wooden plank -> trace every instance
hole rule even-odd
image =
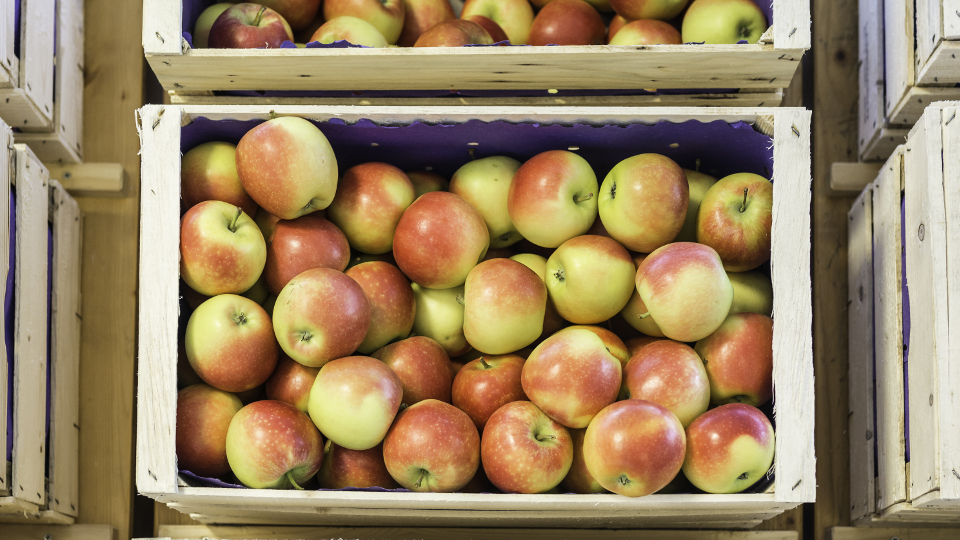
[[[8,126],[0,120],[0,271],[0,275],[7,276],[9,269],[9,226],[10,218],[9,195],[10,189],[15,177],[15,164],[12,132]],[[8,378],[8,362],[13,360],[7,358],[6,346],[0,348],[0,395],[0,441],[0,449],[3,453],[3,462],[0,468],[0,493],[9,495],[12,483],[8,472],[6,456],[7,442],[7,421],[8,391],[10,382]],[[0,324],[6,329],[5,310],[0,309]]]
[[[960,0],[942,0],[942,9],[941,11],[943,19],[943,40],[956,40],[960,39]]]
[[[889,125],[910,127],[916,123],[929,105],[935,102],[942,101],[960,100],[960,88],[956,87],[910,87],[891,113],[888,118]],[[960,70],[960,62],[956,66]]]
[[[774,44],[780,49],[809,49],[811,45],[810,22],[810,6],[808,2],[799,2],[788,0],[773,0],[773,9],[776,15],[773,24]]]
[[[0,114],[10,126],[26,130],[48,128],[52,125],[53,107],[53,100],[55,10],[56,0],[31,0],[22,4],[21,19],[22,32],[19,55],[20,61],[19,87],[8,90],[0,90]]]
[[[182,0],[150,0],[143,2],[142,37],[142,43],[143,49],[147,55],[177,55],[181,54],[182,30]]]
[[[860,64],[859,77],[859,119],[858,130],[860,155],[864,154],[865,150],[886,124],[884,101],[885,76],[884,71],[884,29],[883,4],[875,0],[859,0],[859,60]]]
[[[38,539],[50,538],[52,540],[116,540],[116,532],[114,528],[107,525],[90,524],[82,525],[0,525],[0,535],[7,538]]]
[[[886,83],[884,96],[885,116],[889,117],[909,88],[915,84],[914,41],[915,23],[914,0],[884,0],[885,60]]]
[[[926,63],[939,43],[942,35],[941,0],[915,0],[916,16],[916,54],[915,63],[918,72]]]
[[[855,162],[853,163],[832,163],[830,171],[830,186],[832,190],[845,192],[848,196],[858,193],[864,189],[875,179],[883,164],[874,162],[873,163]]]
[[[960,82],[960,73],[956,72],[960,64],[960,59],[957,58],[957,54],[960,50],[960,41],[941,41],[928,60],[917,73],[916,85],[951,85]],[[955,18],[955,12],[951,12]]]
[[[928,529],[916,528],[878,528],[872,527],[868,528],[854,527],[838,527],[830,530],[828,540],[890,540],[894,538],[901,540],[952,540],[960,536],[960,529],[940,529],[932,528]]]
[[[856,520],[873,513],[876,507],[874,417],[874,349],[873,344],[874,330],[873,245],[873,187],[868,186],[855,201],[849,213],[848,234],[848,304],[849,394],[850,488],[851,520]]]
[[[861,161],[885,161],[893,152],[896,147],[903,144],[909,131],[909,128],[892,128],[886,127],[874,133],[874,138],[868,141],[861,147],[859,156]]]
[[[129,194],[126,188],[127,178],[122,165],[118,163],[82,163],[62,165],[48,164],[51,179],[57,179],[74,197],[119,197]]]
[[[16,55],[15,46],[14,26],[15,22],[15,2],[3,2],[0,6],[0,88],[11,88],[17,86],[19,75],[19,61]]]

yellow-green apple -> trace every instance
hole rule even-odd
[[[339,182],[335,198],[327,209],[327,217],[344,232],[352,248],[363,253],[380,254],[392,251],[394,232],[403,213],[415,199],[414,187],[404,172],[397,167],[384,163],[370,162],[357,165],[347,170]]]
[[[466,45],[489,45],[494,43],[493,39],[487,31],[477,23],[466,20],[456,19],[439,23],[422,34],[417,40],[413,47],[460,47]]]
[[[282,219],[292,219],[327,207],[333,199],[337,188],[337,161],[329,142],[322,132],[310,121],[297,117],[279,117],[265,122],[248,131],[242,138],[237,147],[237,170],[244,188],[260,207]]]
[[[766,474],[773,462],[775,446],[775,435],[771,423],[761,411],[747,404],[734,403],[721,406],[704,413],[686,429],[686,458],[683,464],[684,475],[696,487],[709,493],[738,493],[751,486]]]
[[[735,44],[742,40],[756,44],[768,26],[765,15],[753,0],[694,0],[684,16],[681,30],[684,43]]]
[[[373,25],[384,37],[388,44],[396,44],[403,28],[405,13],[404,0],[324,0],[323,5],[323,13],[326,20],[342,16],[351,16],[363,19]]]
[[[598,335],[603,342],[605,347],[614,357],[618,359],[623,368],[630,359],[631,355],[628,350],[624,342],[613,332],[600,326],[590,325],[575,325],[568,328],[578,328],[588,330]]]
[[[680,32],[667,22],[651,19],[642,19],[633,21],[619,29],[615,37],[610,38],[609,45],[651,45],[658,44],[677,45],[682,44]]]
[[[279,13],[288,23],[293,31],[305,28],[313,22],[319,10],[321,4],[321,0],[256,0],[261,4]]]
[[[642,336],[631,338],[624,341],[631,357],[644,347],[652,343],[665,339],[660,337]]]
[[[247,3],[241,3],[228,8],[219,15],[209,30],[208,39],[209,48],[278,48],[285,41],[293,41],[293,33],[287,21],[275,11],[259,4]]]
[[[573,493],[584,494],[606,493],[608,492],[590,473],[587,469],[583,451],[583,445],[586,429],[569,429],[573,445],[573,460],[569,471],[561,483],[561,486],[566,490]]]
[[[697,221],[697,241],[716,249],[726,271],[739,272],[753,270],[769,260],[771,247],[772,203],[773,184],[761,176],[750,173],[738,173],[723,178],[713,185],[702,200]]]
[[[689,202],[686,215],[683,226],[675,241],[680,242],[697,242],[696,238],[697,218],[701,202],[709,189],[716,183],[717,179],[709,175],[693,170],[683,169],[688,182],[689,188]]]
[[[431,192],[423,195],[413,202],[402,215],[396,227],[393,253],[399,267],[408,278],[423,287],[438,289],[446,289],[462,285],[470,271],[482,259],[488,248],[490,239],[482,216],[463,198],[448,192]]]
[[[383,445],[384,461],[391,476],[403,487],[412,491],[429,492],[453,492],[462,489],[474,476],[480,464],[480,437],[475,425],[466,414],[450,404],[435,400],[425,400],[405,409],[399,414],[385,437]]]
[[[468,342],[476,350],[489,354],[506,354],[527,346],[534,342],[542,332],[547,298],[547,288],[537,274],[521,263],[508,259],[494,259],[478,264],[469,274],[465,282],[463,332]]]
[[[643,253],[649,253],[674,240],[684,223],[689,199],[688,183],[682,168],[671,159],[660,154],[646,153],[627,158],[616,165],[605,178],[601,186],[598,204],[599,216],[610,235],[630,250]]]
[[[366,450],[353,450],[342,447],[328,439],[324,449],[324,457],[317,478],[321,488],[326,489],[342,489],[348,487],[360,488],[379,487],[387,489],[395,489],[400,486],[389,474],[384,463],[382,444]]]
[[[471,346],[467,341],[463,333],[464,313],[464,285],[447,289],[430,289],[422,287],[415,283],[411,285],[416,301],[416,310],[413,330],[413,334],[428,337],[439,343],[451,358],[459,356],[471,350]]]
[[[403,396],[401,381],[393,370],[382,362],[373,358],[361,356],[349,356],[331,361],[322,367],[311,389],[308,408],[310,417],[323,434],[340,446],[355,450],[366,450],[374,447],[382,441],[398,412]]]
[[[215,141],[198,145],[183,155],[181,167],[181,203],[184,210],[204,201],[213,200],[225,202],[241,208],[250,216],[255,216],[258,208],[256,204],[244,190],[237,173],[236,164],[236,147],[230,143]]]
[[[619,14],[616,14],[611,20],[608,26],[607,41],[608,44],[614,37],[619,30],[624,26],[630,22]]]
[[[372,356],[390,367],[400,380],[402,387],[402,406],[408,406],[430,399],[438,400],[447,403],[451,403],[451,390],[453,377],[450,368],[450,358],[440,345],[429,337],[415,336],[388,345],[374,352]]]
[[[418,171],[407,171],[406,174],[414,186],[415,192],[415,199],[426,193],[437,191],[446,191],[448,188],[448,181],[439,174],[429,171],[416,170]]]
[[[307,413],[310,392],[320,368],[311,368],[294,361],[287,356],[281,353],[276,367],[265,385],[266,399],[282,401],[293,405],[303,412]]]
[[[368,330],[370,322],[370,305],[361,286],[353,279],[338,271],[326,268],[315,268],[299,274],[286,285],[277,298],[273,313],[274,332],[282,350],[294,360],[308,367],[320,367],[331,360],[352,354],[362,342]]]
[[[396,266],[382,261],[370,261],[355,266],[346,271],[346,275],[352,278],[362,287],[370,305],[371,315],[370,325],[362,343],[358,346],[358,351],[363,354],[368,354],[396,340],[403,339],[409,335],[413,327],[416,311],[415,298],[409,282]]]
[[[222,391],[202,383],[189,386],[179,391],[177,395],[176,424],[176,453],[178,469],[189,471],[199,476],[212,478],[223,476],[229,473],[230,469],[226,453],[226,436],[232,418],[243,406],[235,394]]]
[[[195,24],[192,36],[192,43],[194,48],[208,48],[208,38],[211,28],[218,17],[227,9],[234,5],[236,2],[220,2],[207,7],[199,16]]]
[[[616,399],[621,385],[621,364],[606,348],[600,337],[589,330],[566,328],[552,335],[535,348],[525,362],[521,377],[522,388],[527,397],[549,416],[564,426],[572,428],[585,428],[598,412]]]
[[[403,0],[405,13],[402,30],[396,44],[401,47],[412,47],[422,34],[434,26],[442,22],[457,19],[449,0]]]
[[[305,271],[314,268],[330,268],[341,272],[346,268],[350,258],[350,249],[347,238],[336,225],[318,215],[310,214],[291,220],[281,220],[276,223],[272,240],[267,249],[267,256],[264,273],[269,291],[277,296],[290,280]]]
[[[312,34],[307,42],[318,42],[324,44],[329,44],[338,41],[346,41],[355,45],[378,48],[388,47],[388,45],[384,37],[373,25],[362,19],[350,16],[341,16],[327,21]]]
[[[548,294],[543,323],[543,331],[538,339],[539,340],[545,339],[557,331],[569,325],[569,323],[560,316],[553,301]],[[546,283],[546,266],[547,260],[545,257],[531,253],[521,253],[510,257],[511,259],[523,264],[535,272]]]
[[[763,405],[772,398],[773,386],[772,376],[773,366],[772,342],[773,338],[773,321],[769,316],[753,313],[731,314],[713,334],[697,342],[696,351],[701,357],[709,380],[711,404],[744,403],[755,406]]]
[[[192,368],[203,381],[216,388],[229,392],[241,392],[262,385],[269,377],[277,363],[278,353],[270,318],[261,306],[249,299],[235,295],[225,294],[212,297],[197,308],[189,318],[184,339],[187,358]]]
[[[573,238],[563,243],[548,259],[546,273],[546,286],[560,316],[576,324],[594,324],[605,321],[619,313],[627,303],[634,289],[635,268],[632,258],[626,249],[615,240],[603,236],[585,235]]]
[[[686,442],[684,430],[677,418],[663,406],[640,399],[629,399],[612,404],[601,411],[586,429],[583,446],[584,458],[589,473],[605,488],[615,493],[632,497],[644,496],[658,491],[674,479],[684,462]]]
[[[564,479],[571,467],[574,452],[572,439],[567,428],[554,421],[534,404],[528,401],[515,401],[503,405],[490,417],[483,430],[481,441],[481,458],[487,478],[499,489],[507,493],[541,493],[554,488]]]
[[[239,481],[248,487],[259,489],[271,488],[275,489],[298,488],[315,475],[319,469],[323,458],[323,440],[320,433],[307,415],[292,405],[280,401],[265,400],[253,402],[242,409],[232,418],[226,438],[226,451],[230,466]]]
[[[180,238],[180,274],[185,283],[193,290],[203,295],[210,296],[227,293],[238,294],[250,289],[260,277],[266,261],[266,247],[262,234],[252,219],[238,207],[221,201],[204,201],[190,208],[181,219]]]
[[[552,0],[539,11],[534,19],[529,36],[529,44],[534,46],[555,45],[599,45],[604,43],[606,35],[606,28],[600,15],[594,6],[582,0]]]
[[[757,270],[745,272],[727,272],[734,290],[734,299],[729,313],[751,312],[771,316],[773,306],[773,291],[770,276]]]
[[[585,159],[572,152],[564,150],[542,152],[526,161],[515,174],[508,195],[508,211],[513,224],[524,238],[541,247],[554,248],[573,237],[583,234],[590,228],[597,216],[597,203],[598,185],[595,173]]]
[[[640,296],[639,291],[634,287],[630,298],[625,306],[620,313],[624,320],[632,327],[645,335],[660,338],[664,337],[663,333],[652,316],[650,316],[649,312]],[[634,264],[638,268],[647,255],[639,254],[633,257]]]
[[[456,171],[450,179],[449,191],[460,196],[478,210],[487,226],[492,249],[507,247],[522,239],[511,221],[507,208],[507,198],[513,177],[521,163],[513,158],[502,156],[492,156],[469,162]]]
[[[267,285],[264,273],[262,273],[260,277],[254,285],[249,289],[240,295],[255,301],[262,306],[271,293]]]
[[[534,17],[534,12],[529,2],[525,0],[465,0],[460,17],[466,19],[476,15],[487,17],[499,26],[513,45],[524,45],[528,43],[529,36]]]
[[[467,414],[481,432],[492,414],[503,405],[514,401],[527,400],[521,385],[521,373],[525,359],[515,354],[482,356],[465,364],[456,374],[452,386],[452,404]]]
[[[641,19],[654,19],[667,21],[672,19],[681,13],[686,6],[689,0],[609,0],[614,11],[626,19],[631,21]]]
[[[673,413],[685,428],[694,420],[708,409],[711,399],[711,385],[700,357],[689,345],[669,340],[661,340],[644,347],[631,357],[623,372],[623,385],[626,391],[625,399],[641,399],[653,402],[665,407]]]
[[[716,251],[702,244],[678,242],[661,247],[646,257],[637,269],[636,286],[641,298],[666,338],[684,342],[695,342],[713,333],[722,323],[729,312],[734,291]]]
[[[276,226],[280,219],[280,218],[264,210],[260,209],[254,217],[254,220],[260,230],[265,241],[268,246],[272,241]],[[319,211],[317,214],[324,218],[324,211]]]

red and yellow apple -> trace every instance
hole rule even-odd
[[[321,488],[326,489],[342,489],[348,487],[360,488],[379,487],[387,489],[395,489],[400,486],[389,474],[384,463],[382,444],[366,450],[353,450],[339,446],[329,439],[324,449],[324,457],[317,478]]]
[[[507,206],[508,193],[514,176],[521,163],[513,158],[502,156],[492,156],[471,161],[459,168],[452,176],[449,185],[449,191],[460,196],[478,210],[486,225],[489,233],[491,249],[508,247],[523,238],[511,222]]]
[[[291,28],[285,19],[275,11],[259,4],[247,3],[241,3],[230,7],[225,10],[217,17],[209,31],[208,38],[209,48],[278,48],[285,41],[293,41],[293,34]]]
[[[294,361],[282,353],[275,369],[265,384],[265,393],[267,399],[286,402],[307,413],[308,407],[310,392],[320,368],[311,368]]]
[[[534,12],[528,0],[466,0],[461,11],[461,18],[467,19],[475,15],[487,17],[499,26],[513,45],[524,45],[528,42],[530,31],[534,18]]]
[[[352,44],[376,48],[388,47],[385,37],[371,24],[360,18],[349,16],[340,16],[325,22],[309,37],[308,42],[317,42],[323,44],[329,44],[339,41],[346,41]]]
[[[600,15],[595,7],[582,0],[552,0],[539,11],[533,21],[529,37],[529,44],[537,46],[552,45],[599,45],[604,43],[606,35],[606,28]]]
[[[570,492],[581,494],[607,493],[608,491],[591,475],[586,466],[583,451],[583,445],[586,429],[569,429],[573,445],[573,459],[570,469],[568,473],[561,483],[562,488]]]
[[[178,469],[189,471],[199,476],[212,478],[227,475],[230,471],[226,450],[226,440],[228,428],[233,417],[242,407],[241,401],[236,395],[216,389],[205,384],[195,384],[182,389],[177,393],[176,426],[176,453]]]
[[[266,260],[266,244],[260,231],[252,219],[237,206],[218,201],[204,201],[190,208],[181,219],[180,234],[180,276],[189,287],[202,295],[209,296],[228,293],[239,294],[251,288],[261,276]]]
[[[436,191],[446,191],[448,188],[448,180],[442,176],[431,171],[420,170],[414,171],[405,171],[408,177],[414,186],[415,192],[415,198],[419,198],[423,194]]]
[[[694,0],[684,16],[681,30],[684,43],[735,44],[742,40],[752,44],[757,43],[768,26],[766,17],[754,1],[750,0]]]
[[[465,338],[463,330],[464,318],[464,285],[447,289],[430,289],[421,287],[415,283],[411,285],[416,301],[416,310],[413,328],[413,334],[428,337],[439,343],[451,358],[467,353],[472,348]]]
[[[697,342],[696,351],[703,360],[710,387],[710,401],[713,406],[731,403],[744,403],[755,406],[763,405],[773,397],[773,321],[769,316],[753,313],[731,314],[714,333]]]
[[[423,33],[442,22],[457,19],[449,0],[403,0],[405,14],[401,33],[396,43],[400,47],[412,47]]]
[[[210,30],[218,17],[227,9],[236,3],[232,2],[222,2],[211,5],[205,9],[199,16],[195,24],[192,36],[192,44],[194,48],[207,48]]]
[[[371,318],[367,333],[363,341],[358,347],[358,351],[363,354],[368,354],[396,340],[406,338],[410,333],[413,327],[416,311],[415,297],[408,280],[396,266],[385,262],[372,261],[362,263],[347,270],[346,275],[352,278],[362,287],[370,305]]]
[[[768,472],[773,462],[775,447],[775,435],[771,423],[761,411],[747,404],[733,403],[715,408],[702,415],[687,428],[686,458],[683,464],[683,472],[694,486],[709,493],[737,493],[753,485]]]
[[[626,249],[615,240],[602,236],[584,235],[567,240],[548,258],[546,270],[546,284],[550,297],[562,318],[577,324],[594,324],[608,320],[622,310],[629,300],[634,289],[635,267],[632,258]]]
[[[726,270],[732,272],[751,271],[770,259],[773,195],[771,182],[761,176],[750,173],[740,173],[724,177],[712,186],[701,202],[697,223],[697,241],[716,250]]]
[[[648,336],[660,338],[664,337],[663,333],[649,312],[640,296],[639,291],[634,287],[631,296],[626,305],[620,312],[623,319],[632,327],[636,330]],[[638,268],[647,255],[640,254],[633,257],[634,264]]]
[[[460,19],[456,19],[439,23],[422,34],[417,40],[413,47],[459,47],[467,45],[489,45],[494,43],[493,39],[483,27],[472,21]]]
[[[198,145],[183,155],[181,169],[181,199],[182,207],[187,209],[203,201],[212,200],[222,201],[241,208],[249,216],[255,216],[258,209],[257,205],[244,190],[237,173],[236,164],[236,147],[230,143],[215,141]]]
[[[370,162],[354,166],[347,170],[339,182],[335,198],[327,209],[327,217],[344,232],[352,248],[363,253],[380,254],[392,251],[394,232],[401,217],[414,200],[415,194],[413,185],[403,171],[386,163]]]
[[[704,363],[693,348],[685,344],[668,340],[661,340],[644,347],[631,357],[623,372],[623,385],[626,399],[642,399],[664,406],[674,414],[684,428],[707,410],[711,400],[711,385],[704,367]]]
[[[319,11],[321,0],[257,0],[258,3],[276,11],[286,20],[294,31],[305,28],[313,22]]]
[[[264,272],[269,291],[277,296],[291,279],[307,270],[315,268],[328,268],[340,271],[345,269],[350,258],[350,248],[346,237],[336,225],[316,214],[310,214],[291,220],[280,220],[275,225],[272,240],[267,249],[267,256]]]
[[[384,37],[388,44],[396,44],[403,28],[405,16],[405,4],[403,0],[324,0],[323,5],[323,13],[326,20],[330,20],[342,16],[350,16],[362,19],[373,25]]]
[[[530,401],[514,401],[501,406],[489,419],[484,428],[481,440],[481,458],[487,478],[499,489],[507,493],[541,493],[554,488],[564,479],[571,467],[574,452],[572,439],[568,430],[548,416]]]
[[[653,45],[658,44],[677,45],[682,44],[681,35],[679,31],[667,22],[651,19],[643,19],[633,21],[618,29],[615,36],[610,38],[608,45]]]
[[[525,359],[515,354],[482,356],[465,364],[456,374],[452,386],[452,404],[469,415],[481,432],[491,415],[502,406],[513,401],[528,400],[521,386],[521,374]]]
[[[672,19],[681,13],[686,6],[689,0],[609,0],[612,8],[618,14],[626,19],[631,21],[641,19],[654,19],[667,21]]]
[[[429,337],[415,336],[385,346],[371,355],[381,361],[392,369],[401,382],[403,392],[402,405],[407,406],[430,399],[450,403],[453,376],[450,370],[450,359],[441,346]]]
[[[465,282],[463,331],[466,339],[474,349],[489,354],[506,354],[530,345],[539,337],[542,331],[547,299],[547,288],[537,274],[521,263],[508,259],[492,259],[478,264],[469,274]]]

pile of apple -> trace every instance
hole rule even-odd
[[[716,180],[657,154],[640,154],[620,161],[600,184],[589,162],[570,150],[549,150],[521,162],[502,155],[466,162],[448,181],[429,171],[404,171],[387,163],[361,163],[338,175],[337,159],[326,137],[312,122],[296,117],[279,117],[253,127],[236,146],[218,141],[199,145],[183,155],[180,249],[185,302],[194,308],[184,328],[176,432],[178,467],[204,477],[234,476],[251,488],[311,487],[314,475],[322,488],[397,486],[418,491],[613,492],[635,497],[653,493],[684,477],[699,489],[714,493],[740,492],[757,482],[772,467],[774,427],[758,408],[772,398],[772,286],[762,267],[770,257],[772,184],[761,176],[744,172]]]
[[[247,48],[280,47],[284,41],[327,44],[339,41],[370,47],[450,47],[504,43],[519,45],[639,45],[691,43],[734,44],[742,40],[755,44],[768,26],[765,15],[752,0],[579,0],[465,0],[458,19],[450,0],[323,0],[304,0],[261,0],[257,3],[216,3],[202,12],[194,26],[194,47]]]

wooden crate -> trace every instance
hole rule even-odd
[[[182,106],[147,106],[140,110],[142,179],[138,338],[137,488],[142,493],[206,523],[281,523],[289,525],[482,526],[745,528],[816,498],[810,280],[810,112],[798,109],[518,108],[462,108]],[[774,169],[773,245],[771,262],[776,320],[774,328],[774,412],[778,427],[774,485],[765,493],[722,495],[655,495],[639,498],[604,495],[519,495],[267,490],[191,487],[178,478],[174,439],[177,390],[176,381],[179,280],[178,274],[180,191],[181,126],[203,119],[263,121],[274,115],[294,115],[355,129],[368,125],[458,124],[470,121],[544,125],[618,125],[711,121],[744,122],[772,137]],[[467,160],[470,143],[454,147]],[[368,141],[354,150],[367,152]],[[670,142],[671,149],[688,142]],[[591,141],[577,140],[581,147]]]
[[[740,105],[779,105],[783,89],[789,86],[805,50],[810,47],[810,13],[808,3],[791,0],[772,0],[774,23],[757,44],[612,47],[608,46],[302,49],[262,49],[256,50],[192,49],[182,37],[183,28],[191,28],[194,21],[184,21],[184,0],[143,0],[143,46],[148,61],[164,88],[191,100],[191,93],[227,90],[278,90],[293,91],[338,90],[477,90],[664,89],[737,89],[740,93],[718,90],[698,92],[682,96],[635,96],[616,102],[620,105]],[[557,105],[562,96],[526,99],[518,104]],[[346,102],[322,104],[392,104],[388,101],[361,99]],[[426,104],[461,105],[456,99],[439,98]],[[589,99],[572,99],[566,105],[592,104]],[[255,98],[245,100],[248,105],[260,101]]]
[[[19,131],[16,135],[16,142],[28,144],[42,162],[74,163],[83,160],[81,143],[83,118],[82,98],[84,85],[83,62],[83,0],[21,0],[20,51],[14,51],[14,1],[6,0],[0,8],[0,118]]]
[[[26,145],[11,144],[12,134],[8,128],[1,131],[0,176],[0,267],[8,271],[10,250],[15,254],[13,357],[13,385],[7,379],[7,353],[3,348],[4,368],[0,377],[0,444],[0,448],[6,449],[7,392],[13,388],[13,457],[0,482],[0,522],[18,521],[69,524],[76,519],[78,503],[78,399],[80,326],[79,316],[80,215],[78,206],[56,182],[49,180],[47,171]],[[10,191],[16,192],[16,245],[9,245]],[[49,405],[49,432],[44,420]],[[49,246],[50,253],[36,246]]]
[[[960,280],[955,269],[960,262],[960,164],[949,158],[960,150],[960,103],[939,103],[929,107],[910,133],[905,144],[897,147],[876,178],[858,197],[849,213],[849,364],[851,521],[861,524],[886,523],[960,524],[960,390]]]

